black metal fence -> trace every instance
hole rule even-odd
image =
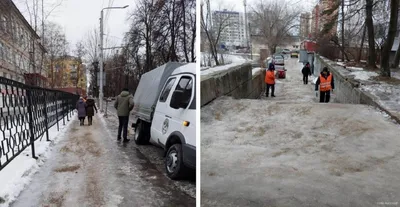
[[[29,146],[31,146],[33,158],[37,158],[35,154],[35,141],[45,136],[47,141],[49,141],[49,129],[56,124],[59,131],[59,125],[62,119],[64,126],[68,120],[72,117],[76,102],[80,98],[77,95],[65,92],[37,87],[29,86],[19,82],[2,77],[0,77],[0,116],[0,171],[16,157]]]

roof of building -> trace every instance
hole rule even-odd
[[[3,2],[10,5],[15,12],[22,21],[35,36],[38,39],[40,39],[40,37],[32,27],[22,14],[18,8],[14,3],[12,0],[4,0],[6,1],[1,1]]]

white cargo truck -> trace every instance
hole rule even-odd
[[[196,77],[196,63],[183,63],[169,62],[142,75],[134,96],[133,121],[132,127],[136,130],[134,138],[136,144],[146,144],[150,142],[161,147],[165,150],[165,167],[167,175],[172,179],[178,179],[189,176],[195,172],[196,162]]]

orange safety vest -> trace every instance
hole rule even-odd
[[[333,88],[331,88],[332,74],[329,74],[326,79],[322,76],[324,75],[320,75],[320,91],[323,92],[329,91]]]
[[[275,84],[275,76],[274,71],[268,70],[266,71],[265,82],[267,84]]]

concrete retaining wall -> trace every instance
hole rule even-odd
[[[207,77],[201,80],[201,107],[209,103],[215,99],[222,96],[231,96],[236,99],[247,98],[254,99],[259,98],[264,88],[263,79],[263,72],[256,73],[253,78],[251,63],[246,63],[241,65],[235,66],[224,71]]]
[[[353,76],[349,75],[343,67],[338,65],[334,62],[318,55],[315,55],[314,64],[315,68],[314,75],[319,75],[323,67],[327,67],[333,73],[335,81],[335,102],[343,103],[348,104],[363,104],[370,105],[376,107],[390,115],[390,116],[400,124],[400,118],[395,114],[383,106],[379,104],[377,99],[372,95],[365,91],[360,90],[360,85],[359,81],[355,80]]]

